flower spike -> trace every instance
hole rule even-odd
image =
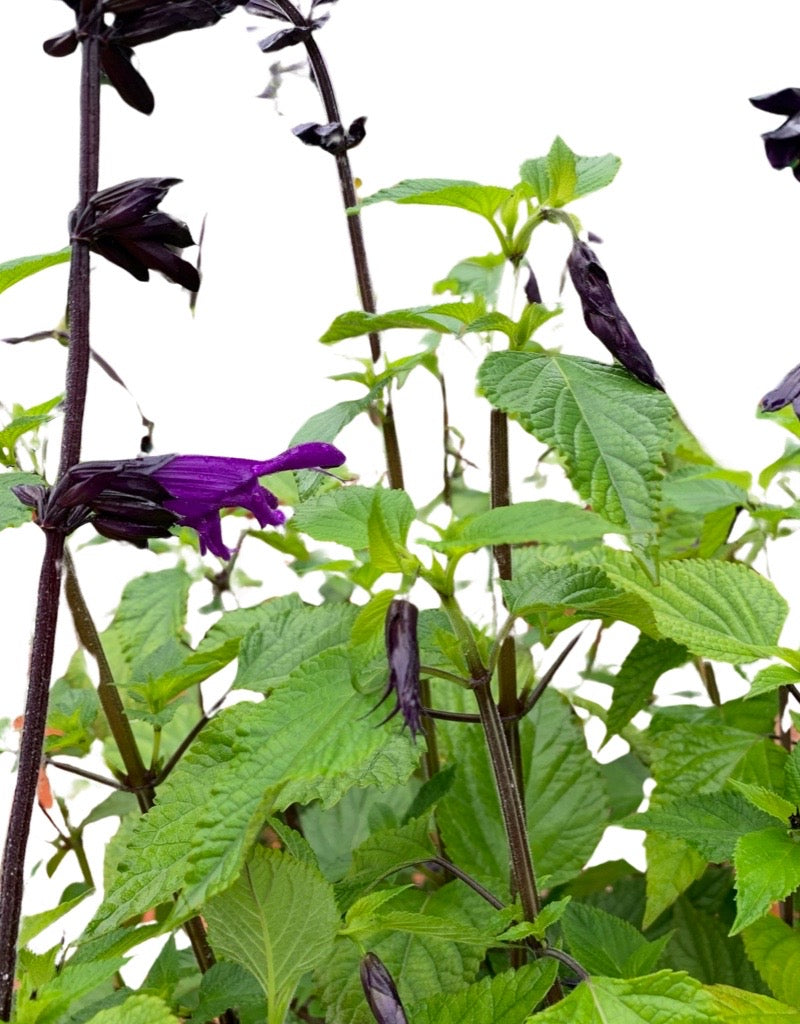
[[[35,510],[35,518],[43,529],[69,533],[90,521],[100,535],[145,547],[149,538],[170,537],[170,527],[187,526],[198,531],[201,553],[209,552],[226,560],[232,555],[222,538],[219,513],[223,508],[240,507],[250,511],[262,527],[282,525],[286,520],[275,495],[259,483],[259,477],[287,470],[336,468],[345,462],[344,453],[329,443],[311,442],[293,447],[271,459],[260,461],[215,456],[171,455],[125,460],[81,463],[71,468],[52,490],[40,485],[21,485],[13,490],[19,500]]]

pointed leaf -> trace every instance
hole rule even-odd
[[[510,190],[494,186],[481,185],[475,182],[443,179],[408,179],[392,187],[383,189],[361,200],[360,209],[384,201],[390,201],[398,203],[435,205],[457,207],[480,215],[487,218],[491,218],[506,198],[511,194]]]
[[[737,901],[737,915],[730,934],[736,934],[765,914],[773,902],[783,899],[800,886],[800,843],[784,829],[773,827],[749,833],[741,837],[737,844],[734,859],[736,871]]]
[[[800,934],[779,918],[771,915],[767,915],[748,926],[742,933],[745,948],[748,956],[776,998],[793,1006],[800,1006]]]
[[[14,259],[0,264],[0,293],[21,280],[46,268],[69,261],[71,256],[71,250],[69,246],[59,251]]]
[[[456,993],[433,995],[423,1003],[413,1003],[408,1013],[415,1024],[523,1024],[549,990],[555,975],[555,963],[543,959],[514,971],[504,971],[494,977],[487,977]]]

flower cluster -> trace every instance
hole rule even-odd
[[[262,526],[279,526],[286,520],[275,495],[259,483],[259,477],[287,470],[334,468],[343,464],[345,457],[335,446],[322,442],[312,442],[293,447],[266,461],[198,455],[169,455],[128,460],[88,462],[73,466],[51,490],[41,485],[21,485],[12,489],[20,501],[34,509],[37,522],[44,529],[69,533],[89,521],[101,535],[145,547],[149,539],[169,536],[172,526],[189,526],[198,532],[202,554],[207,550],[221,558],[230,559],[231,552],[223,542],[219,514],[223,508],[240,507],[250,511]]]
[[[325,151],[335,155],[339,155],[360,144],[366,136],[365,125],[366,117],[362,116],[355,119],[346,130],[341,123],[337,121],[323,125],[316,123],[306,123],[296,126],[293,130],[293,134],[306,144],[320,147]]]
[[[751,104],[761,110],[771,113],[781,115],[787,118],[778,129],[762,134],[767,157],[771,166],[776,169],[791,167],[795,178],[800,180],[800,88],[789,87],[774,93],[761,95],[750,99]]]
[[[394,982],[388,970],[376,954],[369,952],[363,956],[360,965],[360,977],[366,998],[373,1015],[378,1024],[407,1024],[407,1018]]]
[[[576,238],[567,263],[571,279],[581,300],[585,322],[590,331],[599,339],[619,362],[643,383],[663,391],[665,387],[656,372],[651,359],[638,340],[631,326],[616,303],[608,278],[596,255],[590,246]]]
[[[139,178],[102,190],[91,197],[84,209],[73,215],[70,222],[70,232],[72,239],[86,242],[91,249],[127,271],[140,281],[148,281],[150,269],[160,272],[173,281],[196,293],[201,281],[197,269],[179,256],[182,249],[195,244],[186,224],[157,209],[169,189],[181,180],[176,178]]]
[[[412,603],[402,600],[393,600],[389,606],[385,621],[385,641],[389,670],[389,679],[384,692],[376,707],[383,703],[393,691],[398,703],[380,724],[384,724],[400,712],[414,740],[417,734],[422,731],[420,689],[420,663],[417,633],[418,610]]]
[[[172,0],[168,4],[157,0],[101,0],[87,12],[79,0],[63,0],[76,14],[76,27],[44,42],[45,52],[52,56],[63,57],[74,52],[81,38],[92,36],[98,38],[100,65],[108,80],[127,104],[146,115],[154,110],[154,97],[147,83],[133,65],[134,46],[163,38],[174,33],[213,25],[236,7],[244,4],[247,0]],[[113,14],[114,20],[110,25],[105,22],[105,14]]]

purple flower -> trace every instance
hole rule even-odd
[[[371,952],[364,955],[360,965],[360,976],[365,995],[373,1015],[378,1024],[408,1024],[402,1003],[390,973],[377,955]]]
[[[585,322],[590,331],[599,339],[619,362],[643,383],[662,391],[664,387],[656,372],[651,359],[638,340],[631,326],[616,303],[608,278],[593,250],[585,242],[575,239],[567,264],[573,284],[581,300]]]
[[[195,267],[181,258],[180,254],[184,248],[195,244],[186,224],[159,210],[158,206],[172,186],[181,182],[176,178],[137,178],[95,193],[89,200],[85,208],[70,219],[71,238],[86,242],[91,249],[127,271],[139,281],[148,281],[150,269],[160,272],[194,293],[199,289],[200,277]]]
[[[788,118],[778,129],[762,134],[767,157],[772,167],[776,169],[791,167],[795,178],[800,180],[800,89],[789,87],[774,93],[761,95],[750,99],[751,104],[761,110]]]
[[[89,521],[101,535],[145,547],[149,538],[168,537],[172,526],[190,526],[198,532],[201,550],[228,559],[232,553],[223,542],[219,514],[222,508],[239,507],[249,510],[262,526],[279,526],[286,520],[275,495],[259,483],[259,477],[287,470],[338,467],[346,458],[333,444],[312,442],[296,446],[266,461],[198,455],[171,455],[125,460],[81,463],[71,468],[51,491],[41,485],[22,485],[13,489],[19,500],[34,509],[40,527],[68,533]]]
[[[323,125],[315,123],[305,123],[297,126],[292,130],[294,135],[307,145],[317,146],[334,155],[339,155],[360,144],[366,136],[365,125],[366,117],[362,116],[355,119],[346,131],[340,122],[333,122]]]
[[[384,692],[376,707],[383,703],[391,692],[395,693],[397,704],[380,724],[388,721],[400,711],[414,741],[418,732],[422,731],[420,689],[420,664],[417,631],[418,610],[412,603],[402,600],[393,600],[388,609],[385,621],[385,640],[389,669],[389,679]]]
[[[790,404],[799,418],[800,416],[800,364],[791,369],[777,386],[763,397],[759,404],[762,411],[767,412],[774,412]]]

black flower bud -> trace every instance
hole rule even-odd
[[[420,665],[417,635],[418,610],[412,603],[402,600],[395,600],[390,604],[385,621],[385,640],[389,670],[389,679],[384,692],[376,707],[380,706],[391,693],[395,693],[397,704],[380,724],[384,724],[400,712],[414,740],[417,734],[422,731],[420,689]]]
[[[800,364],[791,369],[776,387],[765,395],[759,403],[762,411],[767,412],[774,412],[790,404],[800,418]]]
[[[608,278],[593,250],[585,242],[575,239],[567,264],[572,281],[581,300],[585,322],[590,331],[599,339],[619,362],[643,383],[662,391],[664,387],[656,372],[651,359],[638,340],[631,326],[616,303]]]
[[[407,1024],[407,1018],[392,977],[378,956],[373,953],[368,953],[361,959],[360,970],[361,981],[367,1001],[374,1017],[378,1024]]]
[[[353,121],[346,132],[341,122],[333,122],[323,125],[312,123],[306,123],[296,126],[292,132],[303,142],[308,145],[317,146],[334,155],[339,155],[360,144],[366,136],[365,126],[366,116],[361,116]]]

